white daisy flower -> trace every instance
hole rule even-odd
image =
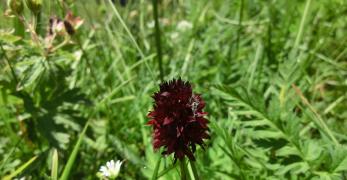
[[[180,21],[177,25],[177,29],[181,31],[184,31],[192,29],[193,26],[191,22],[184,20]]]
[[[118,160],[116,162],[113,160],[106,162],[106,166],[102,166],[100,167],[100,171],[103,177],[106,178],[110,179],[114,179],[118,176],[120,169],[121,166],[123,162]]]
[[[14,178],[14,180],[25,180],[27,178],[24,177],[20,177],[22,178]]]
[[[150,28],[154,28],[155,24],[155,22],[153,21],[151,21],[147,23],[147,27]]]

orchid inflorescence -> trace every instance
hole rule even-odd
[[[192,92],[191,83],[183,81],[179,78],[171,81],[162,83],[160,86],[160,90],[152,96],[155,101],[152,112],[151,110],[148,116],[151,120],[147,123],[152,126],[154,131],[153,135],[154,143],[153,141],[154,150],[164,146],[164,150],[162,154],[167,155],[174,153],[175,162],[178,159],[182,160],[186,156],[191,160],[195,160],[194,152],[195,152],[197,144],[204,148],[204,139],[209,139],[207,123],[208,125],[208,120],[204,117],[207,113],[202,111],[205,106],[205,103],[200,95]]]

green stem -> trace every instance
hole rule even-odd
[[[158,179],[158,173],[161,161],[161,157],[159,157],[159,159],[157,161],[154,171],[152,175],[152,178],[150,179],[154,180]]]
[[[72,171],[73,167],[74,164],[82,143],[84,137],[89,125],[89,121],[91,120],[88,120],[85,125],[76,143],[75,144],[73,149],[70,155],[62,173],[60,180],[65,180],[69,179],[69,176]]]
[[[308,16],[308,14],[311,4],[312,0],[307,0],[304,11],[300,24],[299,30],[295,41],[294,46],[295,48],[299,48],[298,47],[302,38],[304,27],[306,20]]]
[[[199,176],[198,175],[197,168],[196,170],[195,162],[194,161],[190,161],[190,163],[194,177],[195,180],[200,180]]]
[[[239,13],[238,28],[237,32],[236,47],[236,58],[238,58],[239,52],[240,37],[242,28],[243,13],[244,5],[244,0],[241,0],[240,8]]]
[[[153,9],[155,24],[155,34],[156,46],[157,50],[158,60],[160,75],[160,79],[163,83],[164,79],[164,74],[162,62],[162,57],[161,40],[161,36],[159,23],[158,10],[158,4],[157,0],[152,0]]]
[[[185,159],[181,159],[183,160],[180,160],[180,164],[181,176],[181,180],[188,180],[187,176],[188,174],[187,173],[187,169],[185,161]]]

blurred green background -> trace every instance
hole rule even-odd
[[[160,0],[158,4],[163,56],[164,80],[181,77],[191,82],[195,92],[200,93],[206,102],[206,110],[209,114],[211,139],[206,142],[207,146],[205,152],[200,148],[196,151],[198,172],[203,179],[347,179],[347,102],[347,0]],[[124,161],[118,179],[130,179],[179,179],[179,168],[173,165],[173,157],[161,158],[160,152],[153,152],[151,128],[146,125],[148,112],[152,107],[152,94],[157,91],[160,81],[156,45],[152,2],[148,0],[128,0],[125,5],[116,0],[44,0],[38,12],[34,12],[24,3],[23,10],[17,14],[9,8],[6,1],[0,1],[0,176],[5,178],[24,177],[28,179],[54,179],[58,177],[70,179],[98,179],[97,174],[101,165],[112,159]],[[65,32],[58,33],[59,26],[54,26],[57,35],[50,41],[53,20],[67,21],[74,25],[66,16],[70,10],[75,17],[83,18],[83,24],[70,35]]]

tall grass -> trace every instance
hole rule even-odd
[[[219,179],[346,179],[347,163],[347,129],[346,96],[347,56],[345,31],[347,27],[345,16],[347,5],[343,0],[243,1],[222,0],[206,1],[180,0],[142,1],[129,1],[124,8],[118,1],[102,1],[63,1],[44,1],[37,32],[39,37],[45,38],[50,17],[56,16],[63,19],[69,10],[84,19],[84,23],[69,40],[68,44],[47,55],[42,45],[35,44],[28,32],[21,33],[23,25],[15,18],[0,15],[0,177],[24,177],[35,179],[51,178],[74,179],[95,179],[101,165],[110,159],[124,160],[120,174],[120,179],[179,179],[180,163],[173,164],[173,157],[162,158],[160,152],[153,152],[150,126],[146,126],[148,112],[152,103],[151,95],[158,89],[159,80],[182,77],[192,83],[196,92],[201,93],[206,103],[206,110],[209,114],[211,138],[205,151],[198,148],[196,154],[198,161],[185,167],[188,178]],[[31,25],[32,15],[26,7],[24,13],[25,20]],[[7,6],[3,0],[0,4],[1,15],[5,13]],[[182,28],[179,24],[185,21],[191,23],[191,27]],[[56,39],[55,46],[65,39],[61,37]],[[88,121],[89,129],[85,128]]]

